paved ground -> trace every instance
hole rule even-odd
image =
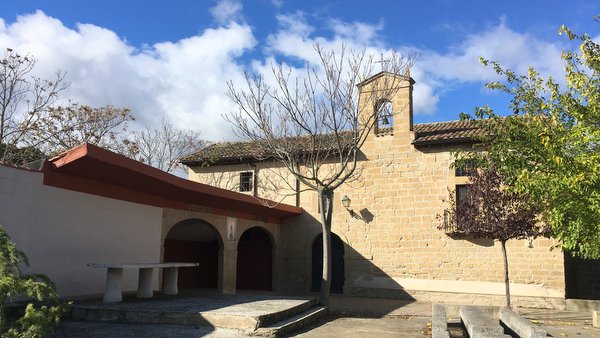
[[[300,337],[304,338],[317,337],[357,338],[370,337],[384,338],[393,337],[427,337],[427,324],[430,319],[423,317],[389,318],[343,318],[333,318],[329,321],[315,327],[314,326],[295,334],[293,334],[289,337]]]
[[[155,338],[194,338],[199,337],[222,338],[235,338],[248,337],[239,332],[234,330],[218,329],[207,327],[194,327],[175,325],[134,324],[107,323],[95,322],[76,322],[68,321],[60,325],[56,330],[52,338],[102,338],[106,337],[117,338],[138,338],[142,337]]]
[[[329,337],[338,338],[371,337],[383,338],[392,337],[427,337],[431,313],[431,303],[394,300],[333,296],[331,300],[331,314],[327,319],[299,332],[293,333],[290,337]],[[240,331],[201,327],[194,327],[171,325],[121,324],[90,322],[65,322],[58,329],[53,337],[90,338],[103,337],[127,338],[138,337],[217,337],[222,338],[245,337]],[[591,327],[591,313],[528,309],[519,309],[524,315],[545,328],[552,337],[576,337],[580,338],[595,337],[600,338],[600,329]],[[461,337],[460,331],[453,331],[453,337]]]

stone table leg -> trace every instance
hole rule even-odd
[[[138,287],[136,295],[139,298],[152,298],[153,296],[152,280],[153,272],[153,268],[140,268],[139,271],[138,283]]]
[[[177,295],[178,293],[177,280],[178,282],[178,267],[168,267],[163,269],[164,276],[163,287],[163,293],[167,295]]]
[[[600,311],[593,311],[592,313],[593,323],[593,327],[600,328]]]
[[[107,274],[106,287],[103,299],[103,301],[108,303],[117,302],[121,302],[122,300],[121,284],[122,278],[122,272],[123,272],[122,268],[107,268]]]

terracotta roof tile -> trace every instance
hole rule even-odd
[[[414,125],[415,138],[412,143],[417,146],[422,145],[446,144],[467,143],[473,143],[477,137],[481,137],[484,133],[484,129],[479,126],[476,121],[451,121],[449,122],[439,122]]]
[[[213,144],[193,154],[191,154],[180,159],[181,163],[189,165],[196,165],[206,163],[217,163],[222,164],[251,162],[258,158],[269,158],[269,152],[266,147],[262,147],[258,142],[244,141],[238,142],[222,142]],[[475,141],[475,138],[483,134],[483,129],[477,126],[475,121],[452,121],[448,122],[441,122],[418,124],[414,125],[415,138],[412,143],[416,146],[453,144],[462,143],[471,143]],[[320,142],[321,149],[326,148],[327,144],[335,140],[333,137],[329,140],[326,133],[322,142]],[[312,147],[299,139],[298,144],[301,151],[308,151]],[[345,131],[342,136],[351,136],[351,133]],[[328,146],[333,148],[333,143]]]

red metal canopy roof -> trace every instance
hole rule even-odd
[[[183,179],[121,155],[90,144],[83,144],[47,161],[44,165],[44,184],[53,186],[142,204],[186,210],[192,210],[279,223],[285,218],[300,215],[302,208],[271,201]]]

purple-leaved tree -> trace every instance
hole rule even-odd
[[[470,184],[467,189],[467,193],[457,197],[450,195],[448,211],[444,218],[444,223],[439,228],[454,236],[470,236],[476,238],[486,238],[496,240],[500,242],[503,256],[506,297],[506,306],[510,308],[510,291],[506,242],[511,239],[520,239],[533,238],[546,234],[545,227],[538,222],[538,208],[527,195],[515,193],[507,189],[503,177],[495,170],[489,167],[485,169],[473,170],[470,174]]]

